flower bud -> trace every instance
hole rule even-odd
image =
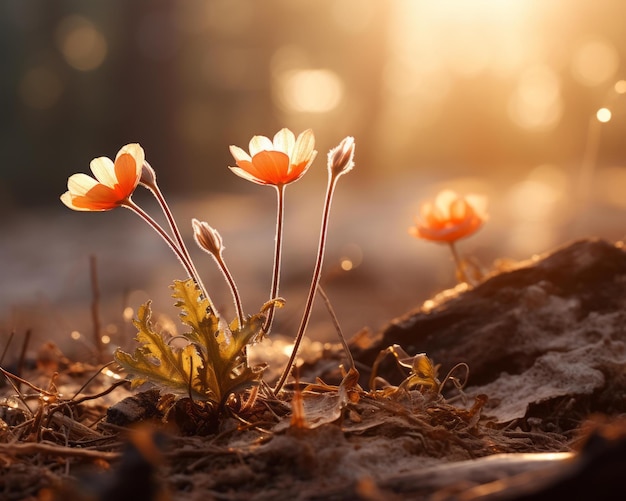
[[[338,146],[330,150],[328,154],[328,167],[332,175],[337,177],[351,170],[354,166],[354,156],[355,146],[354,137],[348,136],[341,141],[341,142]]]
[[[141,172],[140,183],[146,186],[156,186],[156,174],[154,170],[147,161],[144,161]]]
[[[194,233],[194,238],[199,247],[208,252],[216,257],[220,256],[223,250],[222,238],[217,231],[205,222],[192,218],[192,225]]]

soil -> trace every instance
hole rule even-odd
[[[176,399],[155,389],[132,393],[111,369],[66,359],[53,344],[44,345],[30,368],[25,361],[3,369],[0,406],[0,500],[155,500],[324,499],[533,500],[570,498],[623,499],[626,491],[622,478],[626,462],[626,343],[624,306],[626,302],[626,254],[620,245],[588,238],[528,261],[502,267],[470,286],[464,284],[438,295],[376,333],[362,331],[350,341],[358,372],[337,369],[348,364],[340,346],[327,346],[317,357],[300,368],[299,379],[277,398],[262,385],[255,399],[234,399],[221,411],[186,398]]]

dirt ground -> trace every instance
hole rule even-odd
[[[626,258],[622,246],[600,240],[584,240],[486,277],[472,287],[454,288],[398,318],[376,333],[364,331],[350,341],[357,368],[342,376],[338,368],[348,362],[339,345],[328,344],[312,353],[299,372],[300,382],[276,397],[262,385],[255,400],[234,399],[221,411],[189,398],[177,399],[155,390],[132,392],[110,367],[70,359],[51,343],[42,346],[34,358],[23,358],[3,369],[0,432],[0,499],[77,500],[321,499],[535,500],[594,495],[596,499],[624,499],[623,472],[626,454],[624,359],[626,355],[623,310],[625,300]],[[412,356],[424,351],[439,368],[438,376],[398,366],[392,355],[377,360],[379,352],[400,343]],[[446,372],[460,362],[467,363],[470,376],[458,368],[446,377]],[[371,387],[373,368],[384,380]]]

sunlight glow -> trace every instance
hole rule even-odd
[[[364,31],[372,21],[374,12],[373,6],[374,6],[373,0],[334,0],[331,4],[331,16],[336,25],[347,32],[356,33]]]
[[[290,111],[316,113],[324,113],[332,110],[337,107],[343,96],[344,88],[342,80],[335,72],[327,69],[300,69],[284,72],[279,75],[277,83],[277,96],[282,107]]]
[[[83,71],[90,71],[100,67],[106,57],[108,48],[106,40],[102,34],[89,19],[78,15],[72,15],[64,18],[59,24],[57,30],[57,43],[67,63],[76,70]]]
[[[533,4],[524,0],[495,1],[491,0],[475,0],[471,2],[455,0],[421,1],[404,0],[394,3],[393,22],[394,28],[391,32],[393,52],[403,47],[407,50],[414,50],[421,54],[435,54],[449,71],[461,76],[470,77],[490,68],[500,72],[521,63],[523,56],[519,51],[519,47],[529,47],[521,41],[529,38],[528,33],[532,28],[531,19]],[[497,38],[498,44],[492,43]]]
[[[624,186],[626,186],[626,168],[614,166],[616,167],[608,167],[600,169],[595,177],[595,198],[609,205],[623,210],[626,209],[626,198],[624,195]]]
[[[128,322],[132,320],[134,316],[134,311],[132,307],[125,307],[123,311],[123,319]]]
[[[600,108],[596,113],[596,117],[598,121],[602,123],[606,123],[610,121],[612,116],[612,115],[611,111],[607,108]]]
[[[108,368],[104,368],[101,373],[113,379],[117,380],[121,380],[122,378],[120,375],[112,371]]]
[[[557,124],[561,116],[563,106],[559,79],[554,70],[547,66],[541,65],[532,67],[523,72],[520,78],[516,89],[510,98],[508,110],[510,117],[514,123],[522,128],[532,130],[549,130]]]
[[[626,80],[620,80],[615,83],[614,88],[615,92],[619,94],[625,94],[626,92]]]
[[[362,248],[358,245],[354,243],[350,243],[343,246],[341,250],[342,254],[341,253],[340,265],[343,270],[349,271],[357,267],[362,264],[363,258],[363,252]]]
[[[512,222],[507,243],[510,248],[523,255],[543,251],[556,244],[557,233],[553,229],[563,221],[567,200],[566,193],[570,192],[569,177],[560,169],[551,165],[541,165],[532,170],[526,179],[512,186],[506,197],[507,208]]]
[[[587,42],[583,45],[575,52],[572,62],[572,72],[574,77],[581,83],[588,86],[593,86],[601,84],[605,82],[613,76],[619,67],[619,55],[616,48],[608,42],[603,40],[598,39]]]
[[[510,191],[507,198],[507,203],[512,216],[517,220],[529,221],[538,223],[543,222],[550,218],[560,197],[560,193],[548,184],[538,180],[525,180],[515,185]]]

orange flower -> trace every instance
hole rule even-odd
[[[93,159],[89,165],[95,178],[82,173],[74,174],[68,178],[68,191],[61,196],[61,201],[71,209],[79,211],[106,211],[120,206],[130,199],[140,180],[145,157],[144,151],[140,145],[135,143],[126,145],[119,150],[114,162],[105,156]]]
[[[484,209],[484,198],[473,196],[463,197],[450,190],[444,190],[438,194],[434,202],[425,203],[421,208],[420,214],[421,219],[416,218],[416,226],[410,228],[409,233],[416,237],[438,242],[452,243],[461,238],[469,236],[478,230],[487,218]]]
[[[284,128],[275,134],[273,141],[264,136],[254,136],[249,143],[249,154],[239,147],[231,145],[230,151],[236,161],[237,167],[229,167],[234,173],[243,178],[258,184],[266,185],[283,186],[296,181],[305,174],[317,154],[314,148],[315,139],[311,128],[303,132],[296,138],[289,129]]]

